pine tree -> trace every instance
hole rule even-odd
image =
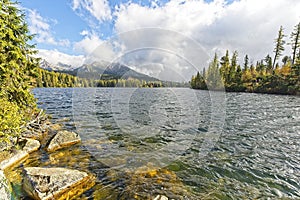
[[[295,27],[293,32],[291,34],[291,39],[292,43],[291,41],[292,49],[292,66],[295,63],[297,54],[297,50],[299,50],[299,56],[300,54],[300,21]]]
[[[272,73],[272,69],[273,67],[272,63],[272,59],[270,55],[269,54],[265,57],[264,61],[265,61],[267,73]]]
[[[282,59],[283,64],[286,65],[288,61],[289,63],[291,59],[290,57],[286,55],[286,57],[285,55]]]
[[[237,63],[238,53],[239,52],[235,51],[234,52],[231,59],[231,63],[229,71],[229,82],[231,82],[235,79],[235,75],[237,67]]]
[[[247,71],[249,67],[249,58],[247,54],[246,53],[244,60],[244,71]]]
[[[1,40],[0,47],[1,52],[0,57],[0,74],[1,96],[8,99],[10,101],[15,102],[22,108],[32,108],[36,106],[36,103],[33,96],[30,92],[29,89],[33,82],[32,77],[38,64],[38,60],[31,56],[36,53],[33,45],[29,45],[28,43],[33,37],[29,32],[27,25],[25,22],[25,15],[17,8],[17,4],[13,3],[9,0],[1,0],[0,15],[0,36]]]
[[[229,52],[227,49],[226,52],[225,56],[222,57],[220,62],[221,66],[220,69],[220,73],[222,77],[225,84],[225,85],[229,83],[230,75],[229,77],[230,65]]]
[[[273,70],[276,62],[282,54],[282,53],[284,50],[284,45],[285,43],[284,38],[285,36],[283,32],[283,28],[281,25],[278,33],[278,36],[275,40],[275,47],[273,52],[275,53],[273,63],[272,69],[273,67]]]

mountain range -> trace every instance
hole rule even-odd
[[[43,59],[40,63],[40,67],[46,70],[70,74],[76,76],[84,78],[102,79],[106,80],[111,79],[135,79],[147,81],[159,81],[159,79],[138,72],[123,64],[117,63],[111,63],[103,61],[99,62],[94,62],[90,64],[85,64],[77,68],[70,65],[65,64],[61,63],[57,63],[56,65],[50,63]]]

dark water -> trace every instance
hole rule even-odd
[[[33,166],[40,165],[63,166],[90,171],[97,176],[97,184],[90,190],[79,198],[84,199],[153,199],[158,193],[176,199],[300,199],[300,98],[293,96],[285,96],[254,94],[210,92],[187,89],[130,89],[118,88],[102,89],[86,88],[84,89],[35,89],[34,92],[39,101],[39,106],[52,115],[54,122],[63,118],[65,127],[78,132],[82,138],[83,143],[68,150],[64,150],[53,153],[48,156],[36,154],[24,165]],[[34,161],[34,156],[39,157],[39,161]]]

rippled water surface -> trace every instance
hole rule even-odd
[[[300,199],[300,97],[255,94],[211,92],[186,89],[165,88],[161,89],[121,88],[93,88],[57,89],[34,89],[35,96],[39,101],[39,106],[52,115],[54,122],[62,120],[66,128],[78,132],[82,138],[82,144],[47,155],[39,153],[34,154],[25,165],[30,166],[67,166],[78,169],[90,171],[97,176],[97,183],[93,188],[82,195],[79,199],[152,199],[158,194],[164,194],[170,198],[179,199],[276,199],[284,198],[291,199]]]

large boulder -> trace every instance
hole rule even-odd
[[[81,194],[88,189],[92,187],[95,183],[95,178],[85,172],[81,172],[81,171],[62,168],[48,168],[32,167],[24,168],[23,188],[28,195],[32,198],[38,200],[49,200],[56,199],[54,200],[70,199]]]
[[[3,200],[11,200],[12,198],[11,191],[10,193],[11,188],[9,183],[6,178],[3,172],[3,171],[0,170],[0,199]]]
[[[80,137],[77,133],[66,131],[59,131],[51,140],[47,148],[47,151],[54,151],[62,148],[67,147],[74,144],[81,142],[81,138]]]

